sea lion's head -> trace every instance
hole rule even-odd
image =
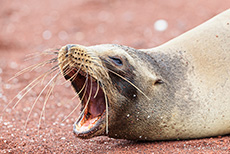
[[[142,112],[141,107],[145,102],[149,101],[149,93],[155,88],[154,85],[162,84],[162,80],[149,68],[148,63],[145,59],[141,58],[139,50],[119,45],[108,44],[106,45],[100,45],[87,47],[79,45],[66,45],[60,49],[58,58],[61,71],[64,77],[71,82],[72,86],[81,100],[81,112],[79,117],[74,125],[74,132],[78,138],[90,138],[95,136],[106,135],[116,138],[132,138],[134,139],[139,138],[139,134],[134,132],[133,126],[138,133],[142,131],[141,125],[149,117],[141,117]],[[138,114],[140,115],[138,120]]]

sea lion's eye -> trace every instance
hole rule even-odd
[[[155,82],[155,86],[157,84],[163,84],[164,82],[160,79],[159,79]]]
[[[122,66],[123,64],[122,60],[116,57],[111,57],[109,56],[110,59],[118,66]]]

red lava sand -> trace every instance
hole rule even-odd
[[[230,1],[226,0],[219,1],[217,0],[207,1],[195,0],[191,1],[187,0],[170,0],[166,1],[158,0],[103,0],[99,1],[93,0],[48,0],[44,1],[32,0],[13,0],[9,1],[0,1],[0,82],[0,153],[230,153],[230,136],[190,140],[150,142],[138,142],[100,137],[84,140],[76,138],[72,132],[74,122],[79,112],[75,111],[66,121],[62,121],[74,108],[78,102],[77,99],[71,100],[74,94],[68,83],[60,84],[64,82],[64,79],[60,78],[60,82],[52,94],[46,106],[38,133],[38,128],[41,111],[45,97],[43,93],[31,113],[25,130],[25,124],[28,115],[37,96],[49,79],[45,79],[41,86],[30,91],[20,102],[14,110],[12,104],[3,112],[1,112],[20,90],[45,70],[47,70],[52,66],[45,66],[32,72],[25,73],[20,76],[8,81],[16,72],[31,65],[42,61],[44,57],[39,56],[31,60],[25,61],[27,54],[40,52],[48,48],[57,48],[66,44],[77,44],[90,45],[110,43],[114,43],[126,45],[138,48],[150,48],[161,44],[200,24],[208,19],[225,10],[229,7]],[[168,24],[168,28],[164,31],[156,31],[153,24],[160,19],[164,19]],[[13,103],[17,102],[16,98]]]

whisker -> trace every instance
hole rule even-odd
[[[108,68],[104,67],[101,65],[95,63],[95,65],[99,66],[97,67],[102,67],[102,68],[107,70],[116,75],[130,84],[135,88],[141,93],[149,100],[151,99],[140,89],[134,84],[130,81],[121,75],[115,72]]]
[[[50,54],[54,53],[55,54],[59,54],[59,52],[60,48],[49,48],[42,51],[38,52],[33,52],[26,55],[26,56],[30,56],[33,55],[31,56],[36,55],[40,55],[48,53],[52,53]]]
[[[70,72],[74,70],[74,68],[71,68],[70,70],[69,66],[67,66],[63,69],[62,74],[64,77],[70,73]]]
[[[107,95],[105,90],[104,87],[102,89],[104,93],[106,106],[106,134],[110,133],[109,132],[108,123],[109,118],[108,120],[109,117],[108,116],[108,104]]]
[[[62,67],[63,68],[64,68],[62,72],[63,76],[65,76],[69,74],[70,72],[74,70],[74,68],[68,69],[71,67],[67,66],[72,62],[69,62]]]
[[[86,103],[84,108],[80,116],[82,116],[82,115],[85,111],[89,103],[91,95],[92,95],[92,77],[90,75],[91,79],[90,82],[91,80],[90,91],[90,92]],[[87,88],[87,87],[86,86],[86,88]]]
[[[51,53],[45,53],[44,52],[37,54],[35,54],[31,55],[33,54],[27,55],[26,54],[26,59],[25,57],[24,61],[28,61],[32,59],[34,59],[38,57],[40,57],[44,55],[47,55],[45,56],[50,55],[56,55],[54,56],[58,55],[55,53],[49,52]]]
[[[99,82],[96,78],[97,83],[97,87],[96,91],[94,95],[94,97],[95,99],[99,91],[99,86],[100,88],[99,83]],[[96,77],[96,74],[94,70],[89,67],[89,68],[93,73],[93,75],[94,73]]]
[[[88,82],[88,74],[87,74],[85,82],[81,89],[72,99],[72,100],[75,99],[78,95],[79,97],[79,95],[83,90],[85,87],[85,85],[87,90],[87,86],[86,86]]]
[[[42,108],[39,120],[38,129],[38,133],[39,131],[39,129],[41,124],[41,120],[43,115],[45,111],[45,107],[51,94],[53,91],[57,81],[57,78],[60,76],[57,76],[55,82],[54,80],[53,84],[48,91],[46,95],[45,100],[43,104],[43,108]]]
[[[65,121],[74,113],[81,103],[81,100],[76,107],[61,121],[63,122]]]
[[[141,93],[149,100],[151,99],[141,90],[134,84],[130,81],[124,77],[119,74],[115,72],[110,69],[107,68],[107,70],[108,70],[119,77],[126,81],[139,91]]]
[[[7,105],[3,110],[4,112],[6,108],[18,97],[19,97],[19,94],[26,90],[26,91],[19,99],[12,108],[14,109],[18,104],[24,97],[27,93],[39,83],[41,82],[37,81],[43,77],[45,77],[50,74],[56,71],[57,70],[58,70],[58,68],[53,70],[50,70],[46,72],[39,76],[31,82],[16,95]],[[30,88],[28,87],[33,86]]]
[[[53,58],[53,59],[41,62],[42,63],[35,64],[23,69],[24,70],[22,70],[18,72],[12,77],[7,81],[10,81],[15,78],[28,71],[30,71],[30,72],[34,70],[47,64],[52,63],[56,60],[57,60],[57,58]]]
[[[82,63],[75,74],[74,72],[74,75],[70,78],[64,82],[63,81],[62,85],[68,82],[68,81],[75,80],[82,66]],[[73,67],[72,71],[74,69]]]
[[[50,84],[61,72],[60,70],[55,76],[50,79],[50,80],[45,86],[39,94],[34,102],[28,115],[25,123],[25,128],[24,128],[26,131],[27,124],[30,116],[35,105],[42,94],[47,87],[49,84],[50,86]]]
[[[92,92],[92,78],[91,81],[91,86],[89,96],[86,103],[84,108],[81,112],[77,120],[78,122],[80,118],[85,111],[86,107],[87,107],[90,100],[90,99]],[[87,73],[88,73],[88,72],[87,71]],[[88,74],[87,75],[88,77]],[[88,87],[88,84],[87,85]],[[87,90],[87,87],[86,88]],[[85,89],[85,91],[86,91],[86,90]],[[82,96],[82,98],[83,98],[83,97]]]
[[[80,100],[80,101],[76,107],[64,118],[65,119],[61,121],[63,122],[71,116],[76,110],[82,102],[87,90],[87,88],[85,88],[85,90],[81,99]],[[76,94],[72,99],[72,100],[78,96],[80,95],[78,94]],[[82,89],[84,89],[83,87]],[[88,79],[88,76],[87,77]],[[86,83],[86,82],[85,81],[85,83]],[[84,83],[84,85],[85,85],[85,84]],[[88,85],[88,84],[87,83],[87,85]]]
[[[85,89],[82,97],[80,100],[80,101],[76,107],[74,109],[63,121],[65,121],[69,116],[73,114],[73,113],[78,107],[82,102],[85,96],[87,89],[88,84],[87,79],[88,81],[88,75],[87,75],[85,83],[82,88],[81,90]],[[79,96],[79,93],[75,95],[73,99],[72,97],[72,100],[78,96]],[[86,88],[83,87],[86,85]],[[78,120],[77,119],[77,121],[78,121]]]
[[[59,69],[59,65],[61,64],[58,64],[56,65],[51,68],[49,73],[48,74],[48,75]],[[41,81],[41,85],[42,85],[44,80],[46,76],[44,76]]]
[[[55,48],[50,48],[52,49],[48,49],[44,50],[45,51],[31,53],[26,55],[26,57],[33,57],[31,56],[37,57],[43,55],[58,55],[59,54],[59,50],[61,49]]]
[[[84,92],[82,98],[81,97],[80,101],[76,107],[63,119],[65,120],[62,120],[62,122],[69,118],[76,110],[82,102],[85,96],[87,90],[88,82],[87,83],[88,79],[88,74],[87,74],[85,82],[81,89],[72,99],[72,100],[76,98],[78,95],[79,97],[79,95],[84,89]]]
[[[82,101],[86,95],[88,83],[88,75],[87,73],[87,78],[86,87],[83,89],[85,89],[81,100]],[[78,95],[78,94],[77,93],[77,95]]]
[[[97,82],[97,89],[94,96],[95,99],[99,91],[99,86],[100,88],[99,83],[99,82],[100,81],[96,80]]]
[[[16,107],[19,103],[24,97],[27,93],[28,95],[28,91],[29,93],[36,85],[40,83],[39,80],[29,88],[25,90],[27,91],[18,99],[18,100],[14,105],[12,108],[13,109],[17,108]]]
[[[46,73],[45,73],[39,76],[31,82],[24,88],[19,92],[18,93],[7,105],[3,110],[4,112],[6,109],[6,107],[7,109],[9,105],[18,97],[19,97],[19,94],[23,92],[25,90],[27,90],[26,94],[27,93],[32,89],[28,87],[30,87],[32,85],[43,76],[48,74]],[[23,95],[19,100],[14,106],[16,106],[21,99],[26,95],[24,93]],[[34,85],[36,85],[40,82],[38,82]],[[32,87],[34,87],[33,85]],[[29,88],[29,90],[27,89]]]

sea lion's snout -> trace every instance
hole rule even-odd
[[[83,46],[70,44],[65,46],[60,49],[59,54],[59,58],[58,58],[60,65],[59,65],[62,73],[65,78],[71,82],[72,86],[76,92],[80,99],[81,108],[81,112],[74,125],[74,132],[77,137],[84,138],[88,138],[99,135],[104,134],[105,129],[104,126],[105,120],[108,113],[108,104],[107,97],[105,93],[101,76],[103,76],[103,67],[100,63],[100,59],[98,59],[91,51],[91,53]]]

